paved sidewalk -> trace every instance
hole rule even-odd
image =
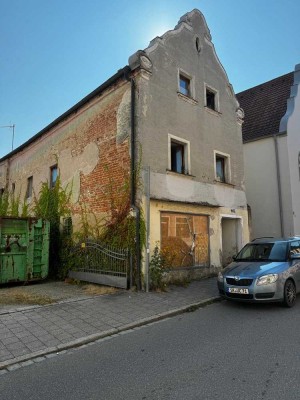
[[[124,291],[113,294],[71,301],[67,301],[57,304],[27,308],[0,313],[0,370],[15,368],[16,364],[20,365],[31,359],[85,344],[119,332],[192,309],[219,299],[216,278],[210,278],[200,281],[192,282],[187,288],[179,287],[172,287],[168,292],[160,293],[152,292],[148,293]]]

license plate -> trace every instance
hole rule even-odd
[[[228,288],[229,293],[242,294],[249,294],[249,290],[245,288]]]

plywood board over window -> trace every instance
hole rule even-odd
[[[166,267],[171,268],[192,267],[197,266],[208,265],[209,259],[208,221],[208,217],[200,215],[161,212],[161,250],[164,256],[166,263]]]

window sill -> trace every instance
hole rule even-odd
[[[177,172],[167,169],[166,172],[169,175],[171,175],[183,177],[191,179],[195,178],[195,176],[190,174],[186,174]]]
[[[235,185],[231,183],[227,182],[223,182],[219,180],[215,179],[214,182],[216,184],[224,185],[226,186],[235,187]]]
[[[191,104],[196,105],[198,104],[198,101],[190,97],[185,95],[180,92],[177,92],[178,97],[186,101]]]
[[[217,110],[214,110],[206,106],[204,106],[205,110],[210,113],[217,116],[221,116],[223,114]]]

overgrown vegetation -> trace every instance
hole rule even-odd
[[[0,195],[0,216],[4,216],[9,215],[9,193],[7,193],[6,191]]]
[[[62,254],[66,246],[70,246],[72,242],[70,235],[66,235],[61,226],[61,220],[69,217],[71,213],[70,204],[71,191],[68,187],[64,188],[62,187],[60,178],[58,175],[54,187],[50,188],[48,181],[43,183],[37,196],[34,194],[34,204],[32,210],[34,216],[50,221],[50,235],[49,258],[49,275],[52,277],[57,277],[64,278],[61,273],[63,269],[62,267],[63,259]]]
[[[164,275],[164,263],[165,263],[163,255],[159,247],[158,243],[156,243],[150,263],[149,268],[150,282],[150,286],[152,290],[164,290],[166,289],[166,285],[163,279]]]
[[[76,264],[76,255],[72,254],[76,243],[89,239],[98,241],[103,244],[122,249],[127,249],[132,253],[133,263],[134,281],[136,277],[136,217],[131,214],[130,193],[130,178],[125,169],[121,186],[112,175],[107,185],[102,188],[107,203],[108,211],[105,216],[96,215],[87,205],[83,196],[80,203],[80,223],[75,232],[61,225],[63,221],[70,220],[72,207],[71,201],[72,188],[63,188],[58,174],[55,185],[51,189],[48,182],[43,182],[40,191],[34,194],[31,206],[25,198],[22,203],[20,196],[4,192],[0,198],[0,216],[26,217],[32,216],[50,221],[49,275],[54,278],[65,278],[68,270]],[[141,212],[139,229],[140,241],[140,253],[145,244],[146,230],[144,216]],[[137,190],[141,187],[139,168],[136,174],[136,185]]]

